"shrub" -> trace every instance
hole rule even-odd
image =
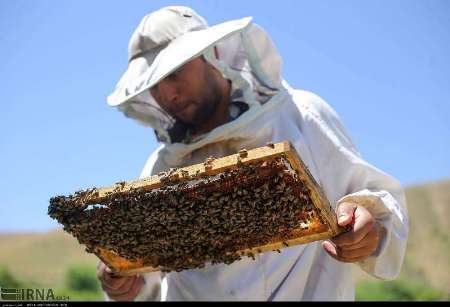
[[[96,269],[92,266],[80,264],[76,264],[71,266],[67,269],[65,279],[66,277],[66,285],[68,289],[76,291],[87,291],[96,292],[100,290],[100,285],[96,273]]]
[[[6,267],[1,266],[0,269],[0,287],[7,288],[20,288],[22,285],[22,283],[15,278]]]

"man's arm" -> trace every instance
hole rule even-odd
[[[296,100],[294,91],[294,99],[301,110],[304,120],[301,127],[311,151],[321,184],[331,204],[337,208],[338,219],[341,214],[348,213],[340,217],[342,225],[353,224],[353,230],[323,245],[330,255],[341,261],[356,262],[363,270],[376,277],[384,279],[393,279],[399,274],[405,253],[408,229],[407,209],[403,190],[398,181],[364,161],[356,149],[337,115],[331,107],[314,94],[301,91]],[[376,125],[382,125],[371,117],[367,124]]]

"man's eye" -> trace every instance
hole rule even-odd
[[[169,75],[169,78],[175,78],[179,76],[182,69],[180,68],[176,70]]]

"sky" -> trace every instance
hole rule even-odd
[[[0,0],[0,171],[0,232],[47,231],[59,226],[47,216],[48,201],[52,196],[69,194],[84,188],[107,186],[122,180],[137,179],[147,158],[157,146],[153,131],[134,122],[106,104],[106,99],[127,67],[127,47],[130,36],[144,15],[166,5],[186,5],[192,7],[212,25],[228,20],[250,16],[269,33],[283,59],[283,76],[293,87],[310,91],[320,96],[336,110],[364,158],[374,165],[397,178],[406,186],[450,177],[450,1],[394,0],[309,0],[250,1],[224,0],[179,1],[43,0]]]

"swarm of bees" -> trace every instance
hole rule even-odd
[[[313,219],[326,224],[313,204],[308,190],[296,173],[286,167],[289,163],[283,154],[271,160],[239,165],[236,169],[227,169],[218,174],[198,179],[198,172],[191,174],[187,171],[178,172],[174,169],[158,174],[161,184],[159,188],[148,191],[142,188],[129,189],[126,193],[110,192],[99,204],[89,204],[85,201],[98,193],[97,189],[84,190],[69,196],[58,196],[51,198],[48,214],[64,226],[64,230],[76,237],[80,244],[85,244],[87,252],[95,252],[98,247],[109,250],[130,261],[141,260],[144,266],[156,267],[165,272],[205,267],[206,262],[231,264],[245,256],[254,258],[254,254],[247,249],[268,244],[278,237],[285,247],[289,246],[287,241],[292,238],[292,229],[307,230]],[[247,158],[247,151],[238,152],[240,158]],[[206,160],[205,170],[214,159]]]

